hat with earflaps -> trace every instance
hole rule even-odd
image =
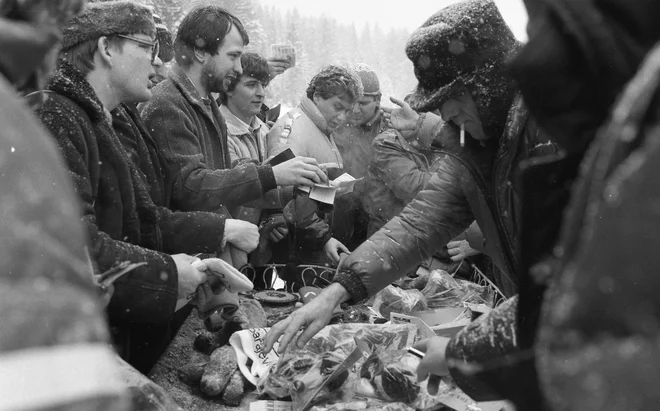
[[[66,51],[84,42],[97,39],[104,36],[110,36],[116,34],[145,34],[151,37],[156,36],[156,27],[153,17],[153,10],[149,7],[127,1],[90,2],[82,12],[72,19],[63,31],[62,51]]]
[[[486,132],[498,137],[502,130],[515,90],[515,85],[506,72],[506,64],[509,59],[521,46],[502,17],[493,0],[468,0],[445,7],[433,15],[418,29],[411,35],[406,46],[407,57],[413,62],[418,84],[408,99],[408,103],[417,111],[429,111],[437,109],[447,100],[455,86],[464,85],[470,92],[478,107],[482,122],[486,128]]]

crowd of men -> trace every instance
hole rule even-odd
[[[303,345],[329,322],[338,303],[360,303],[435,256],[449,264],[482,252],[492,259],[494,284],[510,299],[448,340],[440,337],[419,342],[418,348],[426,353],[417,374],[434,393],[441,378],[448,375],[475,400],[509,399],[520,410],[644,410],[657,405],[659,312],[655,274],[658,241],[653,222],[658,220],[656,94],[660,80],[659,28],[652,17],[660,7],[650,2],[613,0],[527,0],[529,42],[523,46],[514,37],[492,0],[465,0],[439,10],[410,37],[406,49],[420,84],[393,109],[382,108],[378,74],[365,64],[327,65],[311,79],[298,107],[269,123],[264,102],[268,84],[288,68],[288,62],[245,51],[250,36],[239,19],[218,5],[197,5],[184,17],[174,35],[149,7],[127,1],[43,0],[0,0],[0,183],[1,245],[0,386],[6,408],[125,409],[121,386],[113,377],[113,350],[146,374],[169,342],[182,315],[176,306],[208,283],[207,269],[196,255],[221,255],[235,267],[281,263],[291,268],[304,263],[338,268],[331,282],[316,298],[270,329],[265,348]],[[329,183],[345,171],[359,180],[350,194],[339,190],[333,205],[311,199],[308,188]],[[62,384],[31,396],[10,381],[43,377],[44,373]],[[211,323],[225,314],[220,306],[197,307]],[[111,284],[98,281],[129,263],[132,269]],[[64,364],[80,365],[74,381],[67,379]],[[282,276],[290,283],[298,281],[294,268]]]

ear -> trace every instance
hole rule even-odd
[[[194,55],[196,59],[199,63],[205,63],[209,55],[210,54],[196,47],[194,49]]]
[[[109,42],[107,37],[103,36],[97,40],[97,54],[100,60],[109,66],[112,66],[114,57],[117,50],[112,49]]]
[[[322,97],[316,92],[314,92],[313,97],[312,99],[316,106],[322,99]]]

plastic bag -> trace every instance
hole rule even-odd
[[[266,394],[275,400],[289,397],[295,390],[294,385],[296,381],[301,379],[317,364],[321,365],[325,359],[328,367],[331,360],[335,362],[341,362],[356,348],[355,337],[365,340],[378,352],[386,350],[401,350],[413,343],[416,335],[416,330],[415,326],[408,324],[387,325],[367,324],[338,324],[325,327],[301,349],[296,348],[294,344],[289,345],[286,352],[280,357],[276,365],[272,367],[266,377],[259,380],[256,388],[260,394]],[[319,379],[323,371],[319,371]]]
[[[454,278],[446,272],[441,270],[434,270],[430,275],[421,293],[424,297],[429,309],[445,307],[463,307],[465,303],[478,304],[483,304],[492,308],[494,303],[495,293],[489,288],[466,280]]]
[[[423,311],[428,309],[426,298],[421,291],[415,289],[405,290],[390,285],[378,293],[374,299],[373,308],[381,314],[384,318],[389,319],[391,312],[404,314],[408,314],[414,311]]]

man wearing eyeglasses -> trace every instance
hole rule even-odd
[[[147,100],[151,97],[151,77],[156,74],[152,64],[161,64],[155,39],[156,31],[151,9],[131,2],[105,2],[90,4],[64,28],[58,69],[44,94],[47,99],[37,113],[58,143],[83,206],[83,221],[87,228],[91,246],[89,252],[97,273],[106,272],[120,262],[146,263],[117,280],[114,293],[107,308],[115,344],[126,359],[144,373],[149,365],[144,356],[165,342],[167,327],[157,327],[160,331],[134,338],[136,332],[152,325],[166,325],[174,312],[177,300],[194,293],[207,276],[192,265],[193,257],[185,254],[168,255],[174,252],[194,252],[178,249],[164,233],[164,220],[150,197],[149,188],[142,180],[139,169],[130,159],[112,128],[110,112],[123,102],[129,103]],[[217,248],[221,247],[223,226],[217,225]]]

